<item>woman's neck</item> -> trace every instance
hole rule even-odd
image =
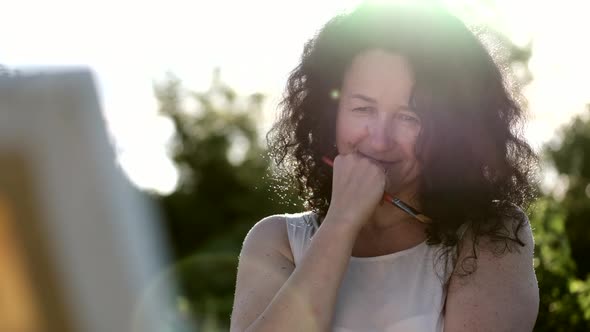
[[[388,202],[382,201],[376,208],[369,221],[365,225],[369,229],[377,230],[390,228],[399,225],[418,222],[419,221],[406,212],[394,205]],[[421,205],[416,193],[417,189],[415,184],[403,192],[398,192],[394,194],[394,197],[399,199],[417,210],[420,210]]]
[[[425,232],[426,225],[420,222],[400,209],[390,204],[386,203],[376,209],[373,216],[363,227],[358,233],[352,253],[352,256],[359,257],[371,257],[389,254],[404,250],[415,246],[426,240],[427,236]]]

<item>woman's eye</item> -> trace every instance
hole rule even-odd
[[[404,121],[412,122],[417,123],[421,122],[420,121],[419,119],[413,116],[404,114],[400,114],[399,113],[398,118]]]
[[[353,109],[354,112],[369,112],[373,110],[373,107],[358,107]]]

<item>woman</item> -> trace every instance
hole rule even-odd
[[[247,235],[241,253],[231,325],[232,331],[532,331],[537,316],[539,294],[533,267],[533,238],[527,217],[517,206],[527,207],[534,195],[532,180],[536,157],[515,129],[524,114],[506,86],[502,72],[481,43],[460,21],[438,7],[362,5],[352,13],[336,17],[326,24],[316,37],[306,44],[300,65],[290,75],[280,118],[268,135],[270,147],[279,166],[294,178],[310,212],[300,214],[271,216],[258,222]],[[384,191],[424,214],[418,217],[382,200]],[[333,160],[333,169],[328,164],[323,156]]]

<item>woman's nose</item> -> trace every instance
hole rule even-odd
[[[390,150],[394,143],[391,131],[391,127],[387,125],[386,121],[380,121],[368,125],[369,139],[372,149],[376,152],[380,152]]]

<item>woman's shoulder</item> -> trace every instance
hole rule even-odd
[[[286,214],[275,214],[263,218],[254,224],[246,236],[245,242],[254,242],[263,241],[268,244],[280,244],[286,238],[288,242],[286,226]]]
[[[524,233],[523,235],[527,237],[532,234],[527,234],[527,228],[530,229],[530,222],[526,212],[523,208],[516,204],[509,202],[505,202],[493,201],[496,205],[497,211],[495,215],[489,220],[500,225],[502,229],[494,234],[500,234],[506,237],[510,237]],[[473,226],[471,222],[465,222],[458,227],[457,232],[459,239],[462,239],[466,233],[473,235]],[[489,238],[486,234],[482,234],[481,238]]]
[[[289,237],[293,235],[293,229],[303,229],[309,227],[314,227],[317,223],[315,214],[308,211],[307,212],[275,214],[263,218],[255,224],[250,230],[244,241],[244,246],[262,244],[266,246],[271,246],[293,262],[294,258],[290,242]]]
[[[472,231],[468,230],[465,239],[466,243],[460,253],[459,260],[467,262],[468,271],[462,270],[458,273],[452,275],[449,284],[445,318],[445,330],[456,327],[473,326],[513,326],[534,325],[539,303],[539,291],[533,263],[534,257],[534,240],[530,223],[525,211],[516,205],[510,204],[504,211],[501,219],[505,227],[506,234],[513,233],[518,237],[520,245],[508,246],[512,240],[506,240],[506,245],[487,235],[479,236],[476,242],[478,247],[473,251],[474,237]],[[506,317],[500,323],[493,317]],[[472,259],[475,251],[477,260],[476,265]],[[527,327],[518,330],[531,330]],[[487,299],[482,303],[481,298]]]
[[[317,228],[318,226],[317,214],[311,211],[304,211],[306,212],[291,213],[287,213],[283,215],[285,218],[285,222],[289,225],[299,226],[304,227],[312,227]]]
[[[293,213],[276,214],[265,217],[255,223],[246,236],[242,247],[262,245],[271,247],[275,249],[288,259],[293,262],[294,260],[291,248],[289,242],[288,225],[298,223],[298,220],[301,220],[309,214],[307,212],[293,214]]]
[[[251,228],[250,232],[265,233],[265,235],[280,234],[286,233],[287,225],[291,224],[296,225],[305,224],[310,225],[314,224],[315,218],[315,213],[308,211],[306,212],[275,214],[263,218],[259,221]]]
[[[531,251],[534,245],[534,241],[531,224],[526,211],[521,207],[513,203],[509,202],[502,205],[502,213],[500,213],[500,224],[504,227],[497,234],[503,235],[507,238],[516,239],[516,243],[518,243],[523,247],[528,246]]]

